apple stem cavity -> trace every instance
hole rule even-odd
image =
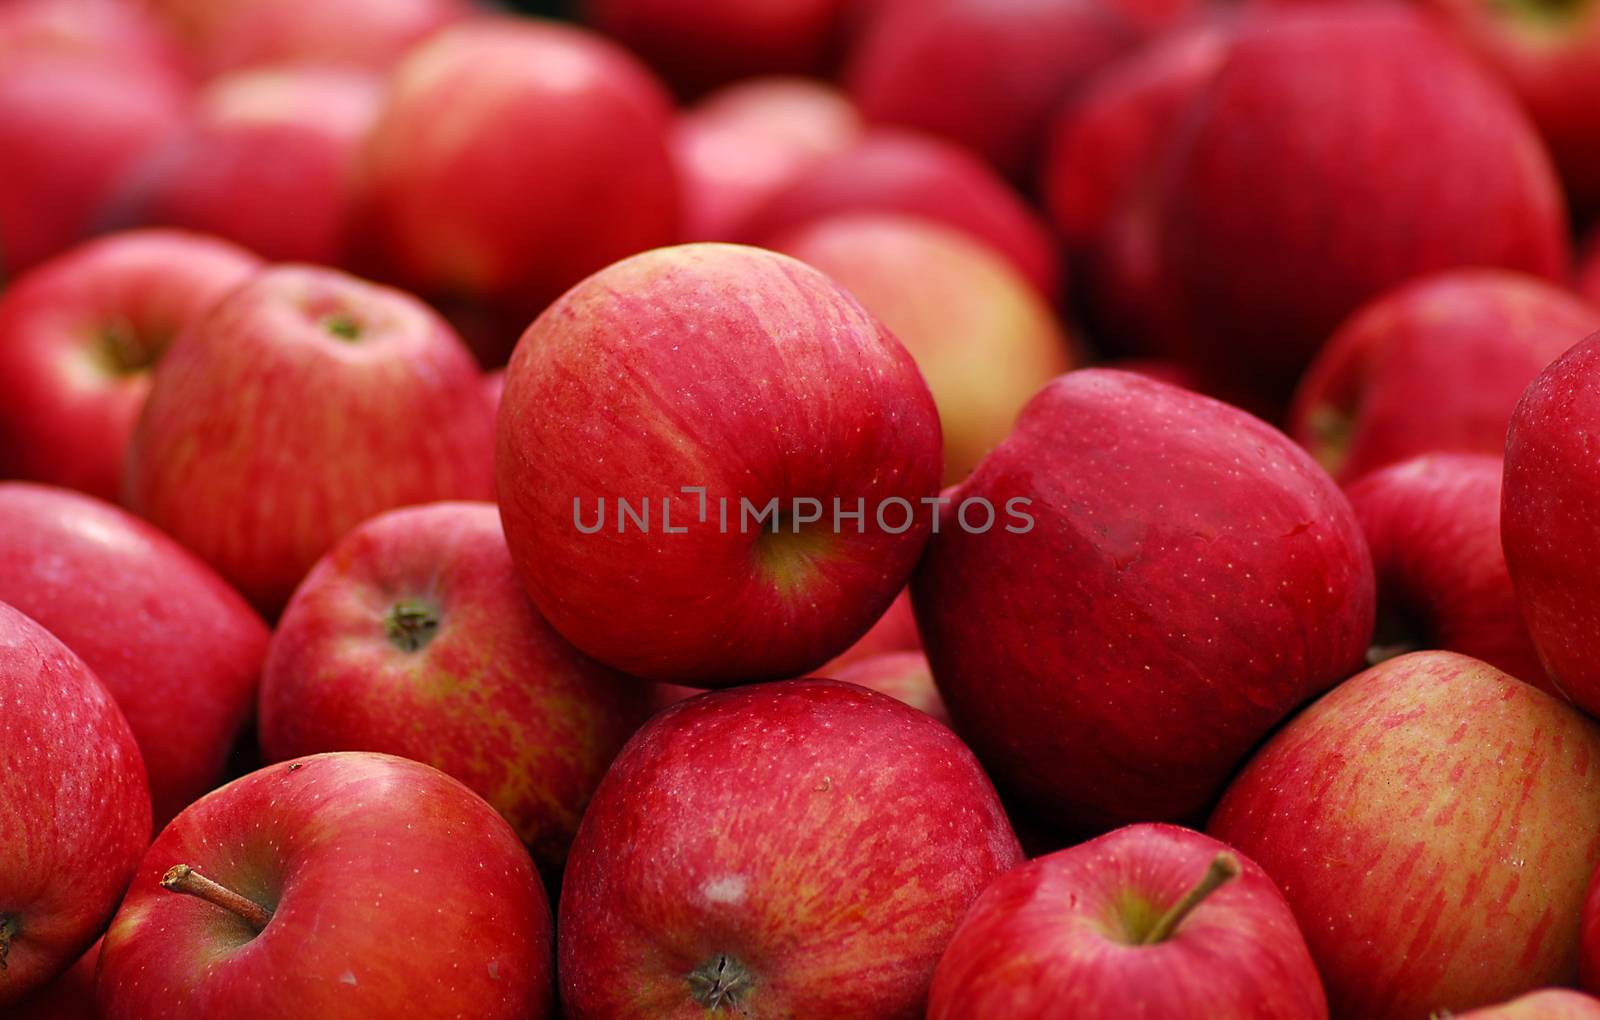
[[[724,953],[719,953],[692,972],[688,978],[691,996],[696,1003],[706,1010],[717,1011],[725,1006],[731,1010],[736,1009],[743,997],[754,984],[754,979],[748,970],[734,958]]]
[[[362,332],[361,324],[354,317],[347,314],[333,314],[323,320],[324,328],[332,335],[343,340],[352,341],[360,339]]]
[[[20,926],[16,918],[9,915],[0,915],[0,972],[8,969],[8,958],[12,940],[20,933]]]
[[[1214,857],[1202,879],[1193,887],[1151,927],[1141,944],[1146,945],[1156,944],[1168,940],[1190,913],[1218,888],[1235,878],[1240,872],[1239,860],[1231,853],[1221,852]]]
[[[436,608],[419,600],[406,599],[395,603],[385,615],[383,620],[386,636],[391,643],[403,651],[414,652],[426,647],[437,631],[440,624],[440,614]]]
[[[272,913],[263,906],[220,884],[199,874],[187,865],[179,864],[168,870],[160,881],[160,885],[167,890],[193,896],[229,911],[240,917],[258,933],[262,931],[271,919]]]

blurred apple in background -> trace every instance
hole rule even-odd
[[[118,508],[70,491],[22,483],[0,482],[0,599],[25,612],[82,657],[117,702],[143,754],[157,828],[218,782],[230,751],[252,713],[269,631],[247,603],[207,566],[161,532]]]
[[[545,895],[525,850],[502,817],[463,785],[426,765],[385,755],[352,752],[312,756],[257,771],[197,801],[166,828],[145,855],[102,947],[96,991],[103,1020],[262,1020],[293,1015],[342,1020],[403,1016],[429,1020],[471,1016],[477,1020],[543,1020],[551,1015],[551,918]]]
[[[804,78],[768,77],[739,82],[711,94],[678,115],[671,131],[671,149],[683,192],[683,239],[691,241],[735,240],[740,226],[764,200],[798,178],[823,158],[848,149],[861,133],[860,117],[849,99],[829,84]]]
[[[921,645],[908,589],[898,594],[879,618],[855,643],[818,669],[818,674],[825,676],[842,667],[889,652],[920,651]]]
[[[150,386],[151,373],[173,337],[259,268],[260,262],[244,250],[218,240],[178,231],[133,231],[88,242],[34,269],[0,293],[0,356],[7,368],[0,376],[0,473],[78,488],[107,500],[119,497],[126,446]]]
[[[83,956],[64,973],[13,1008],[8,1015],[13,1020],[99,1020],[94,1008],[94,990],[100,943],[96,942]]]
[[[8,0],[0,9],[0,56],[9,61],[23,55],[64,57],[103,63],[115,63],[128,70],[167,80],[180,90],[191,78],[175,38],[141,4],[120,0]]]
[[[1600,850],[1600,727],[1577,710],[1481,662],[1449,652],[1422,652],[1389,660],[1351,679],[1307,709],[1267,742],[1230,786],[1207,830],[1256,860],[1283,890],[1301,925],[1328,992],[1332,1016],[1349,1020],[1406,1020],[1482,1006],[1549,985],[1572,984],[1578,973],[1579,912]]]
[[[433,313],[409,295],[319,267],[283,266],[263,270],[178,336],[160,365],[129,449],[126,477],[127,504],[205,559],[269,616],[275,616],[308,569],[349,528],[382,510],[431,500],[490,498],[493,419],[483,395],[481,375],[458,337]]]
[[[1501,455],[1511,414],[1524,388],[1553,360],[1600,327],[1600,310],[1547,281],[1505,271],[1469,269],[1428,276],[1405,284],[1362,306],[1336,331],[1302,378],[1289,413],[1289,432],[1334,476],[1345,483],[1377,468],[1432,451],[1455,451]]]
[[[918,623],[940,691],[956,723],[1003,790],[1016,795],[1053,825],[1091,831],[1134,820],[1195,818],[1205,812],[1249,749],[1297,706],[1360,668],[1373,629],[1374,584],[1367,546],[1343,493],[1288,437],[1234,407],[1130,373],[1086,368],[1054,381],[1025,409],[1016,429],[952,494],[952,506],[981,497],[998,509],[1018,501],[1032,523],[970,533],[946,517],[912,583]]]
[[[1548,989],[1525,995],[1506,1003],[1456,1014],[1447,1014],[1458,1020],[1600,1020],[1600,1000],[1578,992],[1564,989]]]
[[[1584,243],[1576,274],[1576,286],[1579,294],[1589,302],[1600,305],[1600,227],[1589,232]]]
[[[274,634],[261,688],[261,744],[269,762],[325,751],[348,750],[380,751],[425,762],[464,782],[504,815],[540,865],[558,874],[586,802],[619,749],[649,713],[647,684],[600,666],[578,653],[538,617],[517,580],[493,503],[441,503],[395,510],[367,521],[350,532],[317,564],[295,592]]]
[[[908,1020],[922,1016],[935,964],[965,911],[988,883],[1021,861],[1021,851],[993,789],[972,755],[946,727],[891,698],[843,683],[787,681],[706,694],[669,708],[644,725],[609,771],[579,829],[562,888],[559,972],[566,1015],[575,1019],[707,1015],[827,1017],[843,1020]]]
[[[4,806],[6,838],[0,845],[0,1006],[8,1009],[61,974],[90,947],[115,908],[151,835],[150,801],[139,750],[124,718],[109,694],[82,660],[35,621],[0,601],[0,744],[6,767],[0,771],[0,805]]]
[[[939,411],[945,451],[944,484],[953,484],[965,478],[988,451],[1009,434],[1022,407],[1051,379],[1072,367],[1074,351],[1064,330],[1045,301],[1001,254],[948,226],[917,218],[881,213],[855,213],[822,219],[773,240],[770,246],[816,267],[847,289],[906,346],[928,384]]]
[[[847,683],[851,683],[888,695],[925,713],[946,725],[950,724],[949,715],[939,695],[926,656],[919,650],[885,653],[864,659],[819,675]]]

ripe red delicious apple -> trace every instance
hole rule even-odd
[[[845,14],[855,0],[584,0],[578,5],[584,19],[640,55],[682,91],[692,93],[741,78],[771,73],[821,74],[833,58]]]
[[[1548,989],[1521,996],[1509,1002],[1459,1014],[1441,1014],[1451,1016],[1458,1020],[1600,1020],[1600,1000],[1578,992],[1564,989]]]
[[[1012,1020],[1019,1017],[1069,1016],[1077,1020],[1203,1017],[1207,1020],[1326,1020],[1327,1007],[1321,983],[1287,902],[1260,867],[1203,834],[1169,825],[1145,824],[1125,827],[1083,844],[1030,861],[1000,877],[985,890],[963,920],[935,971],[928,1020]]]
[[[938,693],[927,658],[920,650],[887,653],[864,659],[818,675],[853,684],[888,695],[925,713],[949,726],[949,715]]]
[[[671,103],[659,84],[630,55],[594,34],[558,24],[508,19],[483,19],[445,31],[410,53],[393,73],[387,102],[369,143],[362,173],[365,257],[384,274],[426,295],[503,302],[530,317],[584,276],[624,256],[675,241],[679,220],[677,183],[667,145]]]
[[[1444,649],[1469,655],[1559,697],[1560,691],[1547,680],[1519,611],[1500,539],[1501,458],[1482,454],[1432,454],[1401,462],[1365,476],[1346,491],[1371,550],[1377,579],[1378,609],[1371,659],[1384,658],[1410,650]]]
[[[1510,415],[1527,384],[1553,360],[1600,327],[1600,310],[1545,280],[1497,270],[1469,269],[1430,276],[1404,285],[1363,306],[1331,338],[1303,377],[1290,412],[1288,431],[1336,478],[1347,482],[1374,469],[1424,453],[1449,450],[1501,455]]]
[[[902,590],[878,619],[855,643],[818,669],[818,674],[826,676],[843,667],[890,652],[920,651],[922,647],[908,590]]]
[[[117,508],[66,490],[10,482],[0,483],[0,599],[29,615],[82,657],[116,701],[141,749],[158,828],[217,783],[230,750],[252,711],[269,631],[252,609],[208,567],[160,531]]]
[[[1523,617],[1550,679],[1575,703],[1592,713],[1600,712],[1600,632],[1596,629],[1594,608],[1600,590],[1600,468],[1592,453],[1593,437],[1588,424],[1600,414],[1600,340],[1599,334],[1579,343],[1536,378],[1519,401],[1507,434],[1501,518],[1503,548]]]
[[[65,971],[92,943],[112,913],[151,835],[150,799],[138,747],[114,701],[83,661],[35,621],[0,601],[0,745],[6,766],[0,770],[0,802],[6,836],[0,843],[0,1008],[9,1008]]]
[[[571,1020],[719,1015],[821,1017],[848,1020],[921,1018],[935,964],[964,912],[988,883],[1021,861],[1021,851],[992,787],[970,752],[946,727],[891,698],[831,680],[787,681],[701,695],[663,711],[642,728],[609,771],[579,829],[562,888],[559,968],[563,1003]]]
[[[1159,271],[1201,341],[1199,360],[1277,394],[1285,391],[1335,327],[1359,305],[1414,275],[1467,265],[1499,266],[1557,278],[1566,272],[1569,255],[1562,196],[1537,134],[1507,92],[1420,16],[1393,4],[1348,4],[1272,14],[1242,23],[1223,67],[1199,101],[1169,159],[1159,202]]]
[[[551,917],[542,886],[522,845],[501,816],[464,786],[427,765],[385,755],[350,752],[313,756],[259,770],[207,796],[180,815],[149,848],[103,943],[96,996],[103,1020],[251,1020],[295,1016],[332,1020],[375,1020],[388,1017],[540,1020],[551,1015]]]
[[[889,3],[871,18],[853,48],[846,76],[850,89],[868,118],[920,128],[958,142],[985,156],[1010,177],[1021,179],[1032,171],[1052,113],[1097,70],[1137,44],[1158,25],[1138,25],[1116,0],[922,0],[914,3]],[[1172,3],[1158,23],[1164,28],[1197,7],[1198,2]]]
[[[861,122],[855,107],[840,91],[822,82],[801,78],[771,77],[736,83],[712,94],[676,117],[669,142],[683,195],[683,239],[693,241],[735,240],[742,223],[770,196],[798,178],[821,159],[848,149],[861,134]]]
[[[521,578],[541,614],[580,650],[616,668],[651,679],[707,686],[800,675],[835,656],[866,631],[905,584],[930,531],[940,464],[939,426],[934,401],[905,348],[843,289],[816,270],[784,255],[734,245],[694,244],[650,252],[616,263],[568,292],[530,327],[511,358],[499,421],[495,474],[505,532]]]
[[[1260,750],[1228,789],[1207,830],[1256,860],[1282,889],[1301,925],[1326,987],[1333,1017],[1352,1020],[1406,1020],[1485,1005],[1548,985],[1572,983],[1577,978],[1579,913],[1600,849],[1600,728],[1575,709],[1478,661],[1449,652],[1423,652],[1391,659],[1346,682],[1295,718]]]
[[[1072,367],[1073,353],[1067,335],[1042,297],[1001,254],[958,230],[926,220],[897,214],[852,213],[824,219],[773,240],[770,246],[816,267],[847,289],[907,347],[929,386],[939,411],[945,451],[944,483],[953,484],[966,477],[986,453],[1009,434],[1019,411],[1046,382]]]
[[[126,478],[128,505],[204,558],[264,611],[274,616],[305,572],[350,527],[383,510],[430,500],[490,497],[493,424],[476,364],[447,325],[413,297],[330,270],[286,265],[261,271],[178,336],[160,365],[129,449]]]
[[[100,943],[96,943],[65,972],[14,1007],[8,1015],[12,1020],[99,1020],[94,1009],[94,990]]]
[[[7,367],[0,375],[0,474],[70,486],[110,500],[119,494],[125,449],[150,385],[151,370],[173,337],[260,266],[255,257],[231,244],[177,231],[132,231],[90,242],[37,268],[11,284],[0,297],[0,359]]]
[[[381,97],[380,80],[367,72],[320,68],[285,68],[231,74],[212,80],[197,96],[195,114],[185,133],[152,158],[120,205],[119,214],[132,222],[170,225],[218,235],[245,246],[270,260],[341,264],[348,250],[356,155],[377,114]]]
[[[1004,253],[1040,292],[1052,300],[1061,289],[1062,266],[1047,229],[1014,191],[971,153],[934,138],[900,130],[880,128],[867,132],[856,146],[823,160],[757,208],[741,228],[738,239],[762,245],[823,218],[849,212],[878,211],[924,217],[964,231]]]
[[[918,622],[940,691],[957,725],[1000,785],[1059,826],[1092,831],[1139,819],[1184,820],[1203,813],[1254,744],[1297,706],[1360,668],[1372,630],[1375,586],[1367,546],[1347,502],[1332,481],[1289,439],[1235,407],[1131,373],[1087,368],[1053,381],[1024,411],[1015,431],[955,490],[912,586]],[[1005,513],[1000,524],[976,534],[952,521],[963,502],[981,499]]]
[[[317,564],[295,592],[273,636],[261,687],[260,743],[268,760],[277,761],[334,749],[379,751],[425,762],[462,781],[500,811],[540,863],[558,873],[583,809],[610,762],[649,712],[648,685],[599,666],[573,649],[537,615],[517,580],[493,503],[440,503],[396,510],[371,519],[350,532]]]

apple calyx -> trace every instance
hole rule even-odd
[[[440,612],[433,606],[420,600],[402,599],[394,604],[383,618],[385,633],[389,641],[399,649],[409,652],[419,651],[429,643],[435,635],[440,624]]]
[[[346,341],[355,341],[360,339],[362,334],[362,325],[358,320],[349,314],[337,313],[323,319],[323,327],[333,336]]]
[[[725,1006],[731,1010],[737,1009],[742,998],[754,985],[754,979],[750,972],[732,956],[724,953],[718,953],[688,975],[691,998],[704,1009],[715,1011]]]
[[[258,933],[262,931],[271,919],[273,913],[259,904],[220,884],[199,874],[187,865],[179,864],[168,870],[160,881],[160,885],[167,890],[193,896],[229,911],[242,919]]]
[[[0,972],[8,969],[8,958],[12,939],[20,933],[20,925],[16,918],[10,915],[0,915]]]
[[[131,321],[124,317],[118,317],[101,325],[95,335],[106,366],[112,374],[120,376],[131,375],[148,370],[154,365],[168,338],[162,338],[153,342],[141,334]]]
[[[1188,915],[1218,888],[1235,878],[1241,872],[1238,860],[1233,854],[1223,851],[1214,857],[1202,879],[1192,888],[1150,928],[1140,944],[1149,945],[1160,943],[1169,939]]]

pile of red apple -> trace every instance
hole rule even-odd
[[[10,1020],[755,1020],[1598,1020],[1600,995],[1600,226],[1600,0],[578,0],[556,21],[462,0],[0,0],[0,1015]]]

